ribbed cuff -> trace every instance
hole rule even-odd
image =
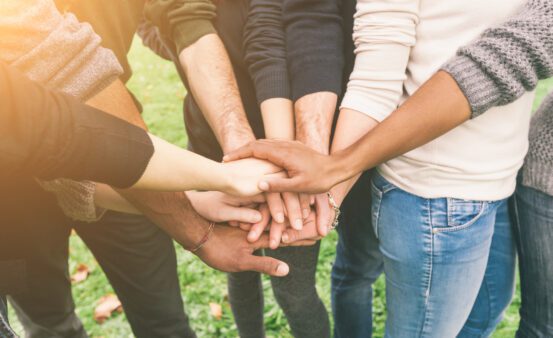
[[[210,20],[202,19],[196,19],[198,20],[193,20],[182,22],[177,25],[173,26],[173,40],[176,46],[178,54],[204,36],[208,34],[217,33],[213,25]]]
[[[545,163],[536,159],[531,156],[527,156],[523,169],[523,176],[522,185],[533,188],[541,191],[549,195],[553,196],[553,175],[550,174],[553,170],[553,165]]]
[[[339,60],[326,60],[322,61],[313,61],[310,63],[305,63],[301,69],[292,69],[290,73],[292,89],[292,99],[295,101],[306,95],[319,92],[331,92],[337,94],[339,97],[342,93],[342,67]]]
[[[485,112],[495,105],[501,99],[501,93],[500,89],[493,80],[480,66],[477,62],[466,56],[459,55],[452,59],[442,67],[442,70],[447,72],[453,77],[468,100],[471,107],[472,113],[471,119],[477,117]]]
[[[291,99],[291,92],[290,83],[287,71],[283,71],[282,67],[271,67],[259,73],[255,79],[256,96],[259,104],[267,99],[276,98],[282,98]]]

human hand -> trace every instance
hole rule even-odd
[[[227,183],[225,192],[235,196],[252,196],[260,193],[258,182],[263,179],[268,175],[277,175],[284,176],[285,174],[282,170],[270,162],[257,159],[249,158],[226,163],[222,163],[223,168]]]
[[[251,243],[246,240],[246,232],[238,228],[221,225],[215,225],[211,234],[207,242],[195,254],[205,263],[211,267],[226,272],[256,271],[273,276],[281,277],[287,275],[289,271],[289,267],[286,263],[271,257],[254,256],[255,251],[262,248],[268,248],[269,238],[267,234],[262,235],[257,242]],[[292,245],[313,245],[315,241],[310,240],[294,242]]]
[[[213,191],[202,192],[196,191],[187,191],[186,194],[195,210],[203,217],[211,221],[220,223],[225,222],[249,223],[254,224],[262,221],[262,214],[256,209],[257,205],[265,202],[265,197],[261,194],[250,197],[238,197],[225,194],[221,192]]]
[[[243,147],[226,155],[223,160],[227,162],[252,157],[269,161],[282,168],[287,171],[289,177],[263,177],[259,183],[259,189],[265,191],[284,192],[324,193],[336,184],[350,177],[351,173],[348,172],[347,167],[339,163],[339,159],[332,156],[324,155],[312,149],[297,141],[267,140],[259,140],[250,143]]]
[[[268,161],[264,161],[256,159],[246,159],[242,160],[223,164],[229,173],[229,193],[242,196],[248,196],[254,193],[259,193],[258,182],[267,177],[276,177],[285,176],[285,172]],[[301,229],[303,220],[301,206],[299,196],[295,193],[286,192],[281,194],[275,193],[266,194],[266,200],[273,218],[276,222],[283,223],[286,216],[291,220],[291,224],[297,229]]]

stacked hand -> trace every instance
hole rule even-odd
[[[252,157],[269,161],[273,163],[277,166],[286,170],[287,176],[270,177],[272,176],[263,177],[259,182],[258,188],[263,191],[270,191],[281,192],[286,191],[308,193],[321,193],[329,191],[332,187],[352,176],[351,173],[346,172],[346,168],[341,168],[336,165],[336,161],[332,160],[331,156],[321,154],[317,152],[297,141],[269,140],[258,140],[251,143],[228,154],[224,158],[225,163]]]

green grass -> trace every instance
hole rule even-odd
[[[183,129],[182,108],[182,101],[185,91],[171,63],[162,61],[141,45],[139,41],[135,41],[130,57],[135,74],[128,85],[143,104],[145,118],[153,133],[181,146],[186,145],[186,136]],[[227,297],[226,276],[207,267],[192,255],[177,247],[178,257],[178,267],[183,299],[192,324],[200,337],[238,337]],[[90,277],[84,282],[74,286],[73,291],[78,313],[91,337],[133,337],[124,314],[116,314],[100,326],[93,319],[93,312],[98,299],[107,293],[113,292],[101,269],[81,240],[76,236],[72,236],[70,266],[72,272],[79,263],[86,263],[91,269]],[[337,238],[335,233],[324,240],[319,259],[317,288],[326,306],[330,310],[330,271],[334,256],[334,248]],[[266,299],[265,318],[268,337],[291,337],[290,331],[283,313],[278,307],[271,293],[269,280],[265,277],[264,286]],[[520,303],[519,290],[493,338],[514,337],[519,318],[517,309]],[[380,277],[375,286],[374,315],[375,337],[382,337],[385,319],[384,282]],[[209,302],[220,303],[223,308],[223,316],[221,320],[214,320],[209,313]],[[548,89],[553,89],[553,79],[540,85],[537,103],[542,99]],[[16,330],[21,332],[21,327],[12,312],[11,318]]]

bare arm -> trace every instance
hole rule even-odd
[[[192,94],[211,127],[225,153],[235,149],[255,139],[254,135],[246,116],[230,61],[222,41],[216,34],[209,34],[204,36],[180,53],[179,60],[186,74]]]

